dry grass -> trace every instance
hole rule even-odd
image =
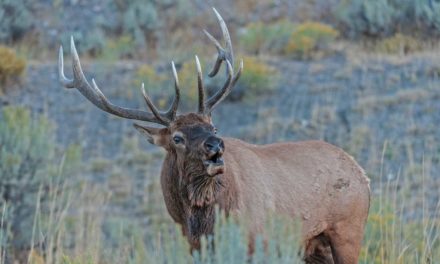
[[[402,55],[412,53],[423,50],[427,43],[424,43],[420,40],[410,36],[407,36],[399,33],[391,37],[387,38],[378,41],[374,43],[374,47],[371,49],[379,53],[398,54]]]
[[[155,220],[156,224],[150,225],[146,230],[134,222],[113,220],[110,246],[108,234],[102,232],[108,224],[104,212],[110,197],[98,187],[83,185],[79,192],[72,193],[63,188],[58,197],[53,197],[54,202],[64,195],[68,197],[64,209],[53,214],[47,219],[52,227],[38,237],[49,242],[49,247],[56,245],[56,250],[52,251],[38,247],[36,241],[28,256],[32,263],[160,263],[192,263],[194,258],[189,255],[187,243],[177,227],[168,220],[166,225],[161,219]],[[419,189],[420,204],[412,202],[413,198],[406,193],[412,184],[408,179],[403,179],[403,186],[400,173],[395,181],[384,181],[384,185],[379,189],[375,188],[375,193],[372,198],[372,205],[365,235],[364,245],[361,254],[360,263],[379,263],[383,264],[406,263],[434,263],[439,257],[440,248],[439,239],[440,221],[428,213],[423,193],[428,183],[423,173],[428,169],[424,163],[418,179],[421,185]],[[209,243],[203,242],[206,248],[201,255],[196,254],[194,257],[204,263],[223,263],[239,259],[246,261],[247,243],[242,229],[234,223],[223,219],[216,226],[217,235],[213,238],[217,246],[216,253],[209,253]],[[271,251],[266,255],[263,250],[256,252],[255,260],[283,263],[300,263],[295,246],[295,231],[286,232],[279,224],[272,224],[271,234],[273,243],[278,244],[283,250],[283,256]],[[411,206],[421,206],[424,213],[421,219],[407,220],[404,215],[406,210],[412,210]],[[160,197],[160,191],[156,182],[149,189],[151,197]],[[35,226],[41,225],[44,218],[42,212],[36,214]],[[146,203],[164,203],[159,199],[153,198]],[[152,217],[157,212],[150,211]],[[439,214],[438,209],[432,215]],[[387,152],[384,146],[383,155]],[[277,219],[272,223],[279,223]],[[37,203],[37,213],[39,208]]]

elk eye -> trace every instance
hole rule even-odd
[[[218,130],[217,128],[214,128],[214,134],[217,134]]]
[[[184,139],[180,136],[175,136],[174,135],[173,140],[175,144],[180,144],[184,142]]]

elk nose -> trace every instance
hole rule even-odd
[[[204,143],[205,150],[209,153],[212,154],[222,154],[224,150],[224,143],[222,139],[214,136],[210,136]]]

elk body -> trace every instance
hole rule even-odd
[[[150,143],[164,148],[167,153],[162,166],[161,185],[167,209],[172,218],[181,225],[184,233],[193,249],[199,249],[201,236],[213,233],[216,205],[230,216],[253,221],[247,221],[251,235],[262,232],[267,218],[273,213],[302,219],[302,241],[304,245],[304,260],[309,263],[357,263],[365,224],[368,215],[370,194],[369,181],[361,167],[347,154],[339,148],[321,141],[314,141],[279,143],[259,146],[246,143],[237,139],[219,137],[211,119],[211,111],[225,98],[239,78],[243,67],[243,62],[234,75],[232,47],[228,31],[222,17],[214,10],[221,26],[226,43],[225,49],[209,33],[205,32],[214,43],[218,51],[218,57],[214,67],[209,76],[214,77],[224,61],[226,65],[227,79],[224,85],[210,98],[205,100],[202,73],[197,56],[196,61],[198,76],[199,102],[197,113],[177,115],[180,93],[178,78],[173,62],[172,66],[175,82],[175,97],[168,111],[160,112],[154,105],[142,86],[142,93],[151,112],[125,108],[114,105],[105,97],[92,78],[91,86],[83,74],[73,40],[71,42],[71,50],[73,57],[73,80],[66,78],[63,71],[63,52],[60,48],[59,65],[59,73],[62,84],[68,88],[76,88],[91,102],[104,111],[125,118],[157,123],[164,127],[154,127],[135,124],[135,128],[144,134]]]

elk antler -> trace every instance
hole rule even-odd
[[[141,90],[147,105],[150,108],[151,112],[121,107],[113,104],[109,101],[98,87],[93,78],[92,81],[92,85],[89,84],[82,70],[79,58],[73,38],[71,36],[71,47],[73,71],[73,79],[66,78],[64,74],[63,51],[62,45],[61,48],[60,46],[58,68],[60,81],[65,88],[75,88],[85,97],[96,106],[102,110],[109,113],[120,117],[156,123],[167,126],[175,119],[180,98],[179,82],[174,63],[172,61],[172,67],[175,84],[175,97],[169,109],[164,113],[158,111],[145,91],[144,84],[142,84]]]
[[[204,32],[208,37],[214,44],[217,50],[218,54],[217,58],[212,70],[208,75],[211,78],[217,75],[221,66],[222,62],[225,61],[226,63],[227,80],[221,89],[217,91],[214,95],[205,102],[204,90],[202,80],[202,76],[200,64],[198,59],[196,55],[196,61],[198,76],[199,104],[199,113],[204,114],[210,114],[214,108],[216,106],[228,95],[235,84],[238,80],[241,74],[243,67],[243,63],[242,59],[238,71],[232,79],[233,71],[233,66],[234,62],[232,46],[230,35],[228,30],[226,24],[221,16],[214,7],[213,10],[216,15],[220,25],[225,43],[226,48],[223,48],[219,42],[208,32],[205,29]]]
[[[67,79],[64,73],[63,50],[61,45],[59,52],[59,79],[63,86],[67,88],[75,88],[92,103],[99,108],[104,111],[117,116],[125,118],[157,123],[163,125],[168,126],[171,122],[175,120],[180,97],[179,81],[175,67],[174,62],[172,62],[173,75],[175,82],[175,97],[169,109],[165,112],[160,112],[154,105],[151,99],[146,92],[143,83],[141,89],[146,104],[151,112],[134,109],[126,108],[115,105],[109,101],[98,87],[93,78],[91,86],[83,72],[73,38],[71,36],[71,47],[73,71],[73,79]],[[225,61],[226,67],[227,79],[222,88],[215,93],[212,97],[205,101],[202,73],[200,63],[196,55],[196,63],[198,75],[199,105],[199,113],[204,114],[210,114],[216,105],[217,105],[228,95],[240,76],[243,68],[243,61],[241,61],[239,69],[235,75],[233,73],[233,54],[232,45],[229,33],[225,23],[223,19],[214,7],[213,9],[221,26],[222,33],[226,43],[224,49],[214,37],[205,30],[205,33],[217,48],[218,54],[215,64],[208,76],[213,77],[217,74],[223,61]]]

